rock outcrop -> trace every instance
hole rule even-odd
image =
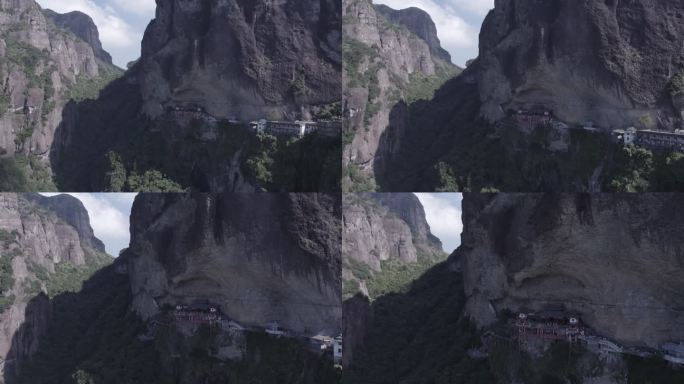
[[[42,207],[55,213],[57,217],[74,228],[78,233],[81,243],[85,246],[99,252],[105,253],[105,247],[102,241],[95,236],[91,226],[88,212],[80,200],[70,195],[64,194],[49,197],[34,193],[24,194],[25,199],[33,202]]]
[[[293,120],[297,118],[309,118],[312,107],[340,102],[342,90],[341,77],[341,15],[340,2],[333,0],[290,0],[274,2],[270,1],[234,0],[224,1],[212,0],[174,1],[158,2],[156,18],[148,27],[142,43],[142,89],[145,113],[152,118],[162,115],[169,106],[199,106],[217,118],[234,119],[249,121],[263,118]]]
[[[383,272],[390,273],[391,268],[421,265],[427,267],[445,258],[440,240],[430,233],[430,228],[426,220],[424,209],[417,197],[411,193],[365,193],[353,194],[343,194],[343,228],[342,251],[343,263],[342,272],[344,283],[344,366],[350,364],[356,349],[363,344],[367,332],[372,326],[373,311],[369,301],[377,298],[369,287]]]
[[[334,334],[341,332],[341,230],[339,197],[321,194],[166,194],[141,194],[136,198],[131,215],[131,239],[129,269],[133,294],[133,309],[144,319],[157,315],[170,306],[207,301],[217,306],[225,316],[246,325],[260,328],[276,320],[283,328],[299,333],[311,335],[319,333]]]
[[[60,14],[48,9],[43,12],[54,24],[69,31],[82,40],[90,45],[96,57],[107,64],[113,65],[112,58],[110,54],[104,50],[99,37],[99,31],[91,17],[79,11],[75,11],[64,14]]]
[[[116,70],[111,64],[101,60],[102,51],[94,52],[94,47],[101,46],[90,23],[90,41],[86,42],[72,32],[59,27],[48,17],[34,0],[3,1],[0,7],[0,30],[2,34],[0,46],[0,117],[0,153],[4,156],[33,156],[38,160],[31,163],[49,167],[48,159],[55,133],[62,119],[62,110],[71,96],[72,90],[83,86],[83,82],[99,78],[105,74]]]
[[[257,190],[306,192],[339,190],[341,167],[341,136],[309,134],[293,143],[285,144],[293,136],[280,136],[277,143],[272,143],[273,137],[258,137],[248,122],[265,118],[273,120],[324,120],[339,117],[341,100],[341,13],[339,1],[327,0],[286,1],[206,0],[158,1],[156,18],[149,24],[142,42],[142,57],[119,79],[110,83],[97,100],[70,105],[59,131],[51,158],[60,188],[71,191],[113,191],[177,192],[190,189],[203,192],[249,192]]]
[[[643,194],[623,195],[601,194],[511,194],[489,195],[467,194],[464,199],[463,208],[464,231],[461,246],[454,257],[462,264],[468,315],[481,327],[493,324],[502,310],[518,311],[563,310],[580,315],[582,320],[594,332],[627,346],[644,346],[657,348],[666,342],[684,340],[684,332],[679,325],[684,321],[684,290],[682,249],[684,245],[677,234],[682,231],[684,199],[676,194]]]
[[[479,86],[482,102],[482,115],[490,120],[499,120],[508,111],[540,105],[552,111],[560,119],[570,123],[582,123],[591,119],[602,129],[621,128],[631,125],[647,128],[671,129],[681,127],[681,108],[676,99],[682,90],[673,88],[673,80],[684,71],[682,48],[684,41],[684,5],[680,2],[664,2],[653,0],[619,1],[520,0],[510,1],[497,0],[493,11],[486,18],[480,35]]]
[[[65,264],[75,267],[87,266],[102,258],[101,242],[93,236],[87,220],[87,213],[81,204],[74,202],[75,198],[58,196],[50,198],[44,197],[38,198],[34,195],[0,194],[0,259],[2,276],[0,280],[0,350],[0,369],[7,378],[15,375],[24,361],[38,349],[38,341],[47,327],[51,310],[50,302],[45,293],[51,294],[49,280],[58,270],[58,265]]]
[[[345,181],[345,190],[363,190],[374,189],[373,182],[376,173],[382,173],[385,165],[400,148],[409,119],[408,104],[420,98],[431,98],[431,92],[449,78],[458,74],[458,68],[451,63],[449,54],[440,47],[435,25],[428,14],[416,8],[397,11],[385,6],[374,6],[370,0],[343,0],[343,15],[345,22],[343,26],[345,65],[343,73],[344,83],[344,108],[350,123],[344,136],[350,139],[344,150],[344,165],[355,169]]]
[[[376,271],[381,271],[381,261],[395,260],[404,263],[414,263],[431,259],[437,254],[442,253],[442,243],[431,233],[425,217],[424,209],[416,196],[410,193],[394,193],[390,194],[370,193],[362,194],[345,194],[343,216],[344,227],[343,252],[345,260],[353,260],[366,264]]]

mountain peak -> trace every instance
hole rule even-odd
[[[96,57],[104,62],[108,64],[112,64],[112,58],[110,54],[104,50],[100,40],[99,30],[91,17],[83,12],[77,11],[61,14],[46,8],[43,12],[46,16],[49,19],[59,27],[66,29],[87,43],[91,46]]]
[[[425,11],[416,7],[411,7],[399,10],[394,9],[382,4],[374,5],[377,12],[393,23],[404,26],[411,32],[427,43],[433,56],[441,59],[447,62],[451,63],[451,56],[441,45],[440,39],[438,38],[436,26],[430,15]]]

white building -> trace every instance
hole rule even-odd
[[[336,363],[340,363],[342,359],[342,335],[338,336],[334,339],[334,347],[333,352],[334,362]]]
[[[628,127],[624,132],[623,137],[623,141],[625,146],[634,144],[636,142],[637,136],[637,132],[636,128],[632,127]]]

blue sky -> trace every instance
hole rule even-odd
[[[480,28],[485,16],[494,5],[494,0],[374,0],[375,3],[384,4],[396,9],[402,9],[410,7],[418,7],[430,14],[437,27],[439,37],[444,48],[451,53],[453,62],[460,66],[464,66],[467,60],[477,57],[478,53],[478,39]]]
[[[112,54],[115,64],[124,69],[128,62],[135,60],[140,57],[140,45],[145,28],[154,17],[156,6],[155,0],[37,0],[41,7],[51,9],[57,12],[64,13],[77,10],[88,14],[95,22],[100,33],[100,38],[106,51]]]
[[[130,193],[68,193],[82,201],[88,212],[91,225],[94,231],[96,237],[104,242],[107,253],[113,256],[118,256],[120,250],[128,247],[130,238],[129,228],[131,207],[136,194]],[[58,195],[55,193],[46,193],[43,195],[50,196]]]
[[[462,194],[458,193],[415,193],[425,210],[427,222],[430,226],[432,234],[436,236],[442,241],[445,252],[450,253],[460,245],[461,240],[460,236],[463,228],[461,216]]]

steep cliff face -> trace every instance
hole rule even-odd
[[[420,99],[431,98],[433,91],[449,78],[457,74],[458,70],[450,61],[449,55],[440,47],[435,26],[427,13],[415,8],[399,11],[383,6],[374,6],[370,0],[343,0],[343,15],[345,22],[343,26],[345,66],[343,70],[345,107],[349,123],[345,136],[344,164],[348,171],[345,181],[345,190],[374,190],[374,173],[382,172],[386,162],[399,150],[408,124],[408,104]]]
[[[0,84],[0,151],[4,157],[22,156],[31,159],[29,169],[38,173],[38,169],[48,166],[48,157],[56,131],[62,119],[62,110],[68,100],[81,93],[82,88],[89,82],[111,74],[117,71],[112,65],[99,59],[90,44],[100,44],[93,35],[91,42],[86,42],[71,32],[57,26],[33,0],[3,1],[0,5],[0,59],[0,76],[3,80]],[[43,184],[51,184],[50,177],[44,177]]]
[[[672,129],[681,125],[681,86],[673,83],[684,71],[681,47],[684,34],[684,5],[680,2],[664,2],[652,0],[624,1],[517,0],[513,1],[497,1],[494,9],[485,20],[480,37],[480,58],[479,85],[482,102],[482,113],[488,120],[499,120],[507,110],[542,105],[551,110],[561,119],[572,124],[592,120],[603,129],[622,128],[629,125],[651,128]]]
[[[176,192],[190,189],[205,192],[296,191],[339,191],[341,167],[341,137],[312,134],[300,139],[286,136],[257,135],[247,122],[264,118],[275,120],[323,120],[339,117],[341,94],[340,2],[328,0],[284,1],[180,1],[158,2],[156,18],[150,23],[143,39],[141,59],[121,78],[109,85],[97,100],[71,104],[59,129],[51,159],[56,170],[59,187],[70,191],[116,191]]]
[[[13,194],[0,194],[0,274],[0,357],[4,363],[1,367],[6,377],[11,377],[17,373],[24,361],[38,349],[38,340],[43,335],[50,318],[51,308],[50,301],[45,294],[54,295],[65,289],[67,284],[79,285],[79,281],[67,281],[65,273],[100,266],[108,262],[108,257],[92,246],[101,246],[101,242],[92,236],[92,230],[87,223],[87,213],[80,202],[75,202],[73,197],[54,197],[39,201],[36,197]],[[75,217],[81,217],[80,227],[76,227],[62,219],[60,212],[68,211]]]
[[[34,193],[23,195],[26,199],[54,213],[60,219],[74,228],[77,232],[82,244],[96,251],[104,253],[105,249],[104,244],[96,237],[90,224],[89,215],[82,202],[78,199],[72,196],[65,194],[49,197]]]
[[[431,234],[422,205],[414,194],[406,193],[380,194],[374,193],[343,194],[343,226],[342,253],[343,261],[342,272],[344,283],[343,295],[345,312],[344,317],[344,365],[350,364],[357,348],[363,344],[367,333],[372,326],[372,308],[368,300],[376,300],[387,294],[402,291],[426,270],[446,257],[443,251],[441,241]]]
[[[158,314],[168,306],[208,301],[219,307],[223,314],[240,323],[257,327],[276,321],[285,329],[312,335],[321,332],[333,334],[341,331],[341,312],[340,201],[332,195],[304,194],[224,194],[167,195],[145,194],[137,197],[132,210],[131,223],[130,271],[134,310],[145,319]]]
[[[392,260],[404,263],[414,263],[431,259],[442,252],[441,242],[431,232],[425,218],[425,214],[422,206],[416,196],[410,193],[400,194],[385,194],[365,193],[363,194],[345,194],[343,218],[344,226],[343,253],[345,260],[353,260],[366,264],[376,271],[381,271],[381,262]]]
[[[539,310],[559,309],[580,314],[583,322],[598,334],[628,346],[646,346],[656,348],[666,342],[684,340],[684,334],[678,325],[684,320],[684,303],[682,273],[682,246],[679,235],[684,218],[681,213],[684,199],[675,194],[612,195],[608,194],[558,195],[538,194],[503,194],[499,195],[465,195],[463,210],[464,227],[463,244],[455,256],[462,261],[468,315],[480,326],[491,325],[502,311]]]
[[[268,117],[272,119],[308,117],[314,106],[339,102],[341,97],[341,13],[339,1],[328,0],[282,1],[278,2],[238,0],[222,1],[212,0],[174,1],[158,2],[156,18],[147,29],[143,42],[142,63],[144,77],[142,88],[146,114],[151,117],[161,116],[169,106],[184,105],[196,105],[205,108],[208,113],[221,118],[234,118],[247,121]]]
[[[43,12],[54,24],[73,33],[76,36],[91,46],[96,57],[107,64],[113,65],[111,55],[103,49],[99,36],[99,32],[94,22],[91,17],[79,11],[75,11],[64,14],[60,14],[48,9]]]
[[[435,25],[428,13],[418,8],[413,7],[400,10],[395,10],[387,6],[381,4],[374,7],[376,11],[394,24],[404,26],[411,32],[428,44],[428,46],[433,57],[438,58],[446,62],[451,62],[451,57],[449,53],[441,47],[441,43],[437,35],[437,30]]]

